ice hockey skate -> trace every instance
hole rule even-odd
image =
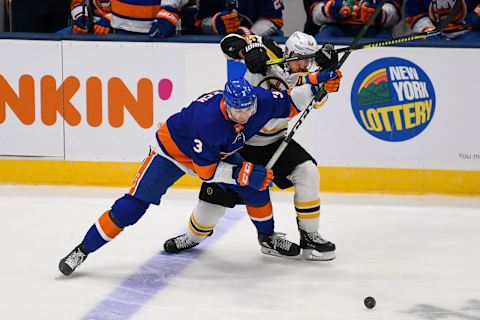
[[[320,236],[318,232],[313,232],[309,233],[299,228],[300,236],[300,246],[302,249],[302,256],[305,260],[328,261],[335,259],[335,244],[325,240]]]
[[[186,250],[190,249],[198,245],[200,243],[194,242],[189,240],[187,235],[186,233],[167,240],[164,244],[164,248],[165,252],[170,253],[177,253]]]
[[[81,244],[76,247],[66,256],[62,259],[60,260],[59,265],[59,269],[62,274],[66,276],[68,276],[73,273],[74,270],[81,265],[86,258],[87,258],[88,254],[82,244]]]
[[[294,258],[300,258],[300,247],[296,244],[284,238],[287,236],[283,233],[279,233],[275,232],[271,235],[267,235],[258,233],[258,240],[261,247],[261,252],[265,254],[279,257]]]

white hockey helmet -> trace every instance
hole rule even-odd
[[[297,31],[290,35],[285,44],[286,50],[286,55],[289,56],[294,53],[301,55],[313,54],[318,50],[318,46],[316,41],[314,37],[305,33]]]

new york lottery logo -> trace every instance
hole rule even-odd
[[[435,92],[432,84],[428,76],[419,66],[405,59],[389,57],[377,60],[364,67],[355,80],[351,93],[351,101],[353,112],[358,122],[368,133],[381,140],[395,142],[408,140],[420,134],[429,124],[434,114],[435,108]]]

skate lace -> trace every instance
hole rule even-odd
[[[309,238],[312,242],[317,243],[323,244],[327,242],[327,241],[322,238],[318,232],[312,232],[307,234],[308,236],[308,240]]]
[[[196,243],[189,240],[186,234],[184,234],[174,239],[175,244],[178,249],[188,248],[196,244]]]
[[[276,249],[277,247],[288,251],[290,248],[292,244],[293,243],[286,239],[285,240],[286,234],[284,233],[274,233],[272,237],[273,248]]]
[[[86,254],[84,254],[78,250],[79,251],[75,251],[70,254],[64,262],[72,268],[74,268],[76,267],[83,262],[85,255]]]

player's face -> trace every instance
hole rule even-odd
[[[234,121],[238,123],[243,124],[247,123],[250,118],[256,111],[256,102],[253,106],[246,108],[241,108],[243,109],[228,107],[229,115],[232,121]]]
[[[312,59],[302,59],[304,60],[300,60],[292,61],[288,62],[288,63],[291,73],[304,72],[308,71],[309,68],[312,62]],[[296,57],[301,55],[294,53],[290,56],[292,57]]]

